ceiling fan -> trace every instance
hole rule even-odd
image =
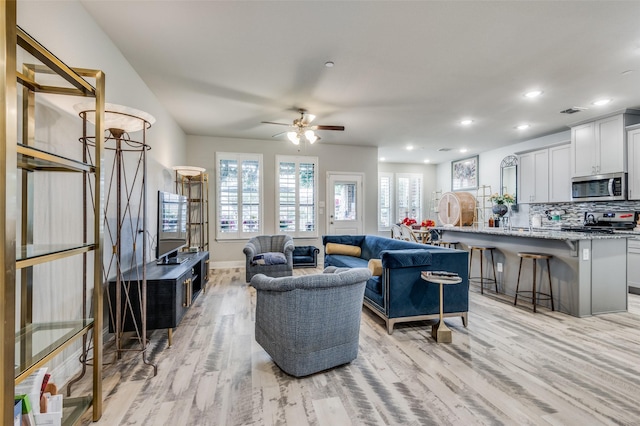
[[[344,131],[345,127],[343,126],[327,125],[311,125],[310,123],[315,119],[315,115],[306,113],[308,112],[303,109],[299,109],[300,117],[295,119],[292,124],[281,123],[268,121],[262,121],[263,124],[273,124],[287,126],[291,128],[292,130],[275,134],[273,137],[276,137],[285,133],[286,133],[289,140],[296,145],[299,145],[300,140],[304,137],[311,145],[321,138],[313,131],[320,130],[325,130]]]

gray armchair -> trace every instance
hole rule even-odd
[[[251,238],[245,246],[243,251],[246,256],[246,282],[248,283],[255,274],[262,274],[273,277],[277,277],[292,276],[294,243],[292,237],[288,235],[265,235]],[[257,264],[253,259],[258,255],[268,253],[283,253],[285,263],[279,264]]]
[[[367,268],[338,269],[330,267],[325,269],[325,273],[282,278],[272,278],[261,275],[254,276],[250,283],[257,291],[255,330],[255,339],[265,350],[283,371],[298,378],[350,362],[357,357],[359,340],[360,321],[362,310],[365,285],[371,274]]]

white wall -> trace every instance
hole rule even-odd
[[[152,114],[158,120],[148,132],[147,142],[152,148],[148,156],[147,190],[150,205],[148,228],[155,234],[155,194],[158,189],[173,189],[172,174],[166,169],[185,160],[186,136],[115,46],[90,17],[78,1],[44,1],[24,0],[17,3],[18,25],[69,66],[103,70],[106,76],[106,101],[136,108]],[[37,242],[66,242],[76,238],[81,224],[81,188],[78,192],[77,176],[71,176],[38,174],[36,187],[40,194],[35,201],[34,238]],[[34,321],[79,318],[82,286],[78,259],[69,258],[34,269],[34,275],[43,276],[43,280],[34,280]],[[80,119],[73,109],[74,104],[87,101],[83,98],[50,96],[36,106],[36,146],[43,146],[62,152],[81,151],[81,145],[78,141],[82,129]],[[73,345],[50,363],[57,384],[62,384],[81,366],[77,361],[78,345]],[[105,160],[105,182],[110,180],[110,162]],[[136,166],[128,164],[125,169],[131,178]],[[113,217],[114,205],[110,205],[107,217]],[[110,258],[111,247],[105,250],[105,258]]]
[[[479,185],[486,185],[490,186],[493,193],[500,192],[500,163],[506,157],[521,152],[533,150],[556,144],[570,141],[571,137],[570,130],[560,132],[511,145],[479,154]],[[446,192],[451,190],[451,162],[438,164],[437,177],[437,184]],[[526,204],[521,204],[518,213],[512,213],[512,224],[516,226],[528,226],[529,206]],[[461,154],[461,159],[469,157],[471,155]],[[475,195],[474,191],[469,191]]]
[[[210,175],[210,190],[209,194],[210,214],[210,242],[211,264],[216,267],[244,264],[244,255],[242,250],[247,240],[228,241],[216,242],[215,237],[215,213],[216,209],[215,196],[216,173],[215,164],[215,152],[263,153],[264,175],[264,234],[275,233],[276,168],[275,155],[305,155],[318,157],[319,165],[318,181],[319,185],[319,201],[324,201],[329,205],[326,199],[326,180],[327,172],[356,172],[364,174],[364,203],[365,233],[377,233],[377,147],[360,147],[318,143],[304,148],[299,153],[297,147],[286,140],[257,140],[235,139],[195,136],[187,136],[187,161],[189,165],[204,167]],[[326,229],[327,209],[325,208],[323,214],[319,215],[319,237],[312,239],[296,239],[294,244],[322,246],[320,238]]]

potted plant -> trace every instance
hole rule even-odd
[[[494,204],[492,208],[492,212],[497,215],[501,217],[505,215],[508,211],[509,205],[515,203],[515,200],[513,196],[507,193],[501,194],[495,193],[488,199]]]

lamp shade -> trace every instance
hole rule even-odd
[[[310,144],[313,144],[318,138],[313,131],[314,130],[309,130],[305,131],[305,136],[307,140],[308,140]]]
[[[173,169],[174,170],[179,174],[183,176],[196,176],[206,171],[206,169],[201,167],[193,166],[174,166]]]
[[[296,145],[298,145],[300,142],[300,138],[298,134],[296,132],[290,131],[291,132],[287,132],[287,136],[290,141]]]
[[[125,132],[135,132],[141,130],[146,126],[150,126],[155,122],[155,118],[146,112],[125,106],[109,103],[105,103],[105,110],[104,127],[107,129],[118,129]],[[79,113],[86,113],[86,119],[95,125],[95,103],[87,103],[75,104],[74,109]]]

